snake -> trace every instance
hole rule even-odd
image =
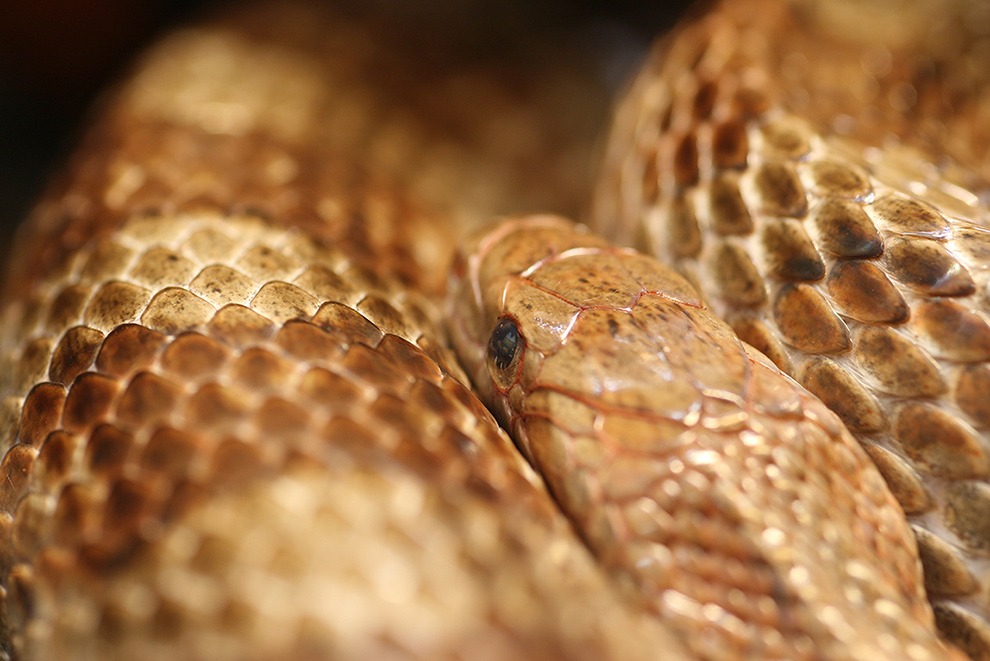
[[[472,48],[476,35],[452,18],[446,45],[410,15],[388,18],[364,7],[281,2],[239,6],[165,36],[99,104],[91,127],[20,230],[0,299],[0,651],[8,659],[990,659],[988,591],[990,436],[990,232],[987,228],[986,9],[978,2],[721,1],[695,13],[658,41],[617,106],[599,157],[593,140],[609,102],[592,81],[593,57],[551,39],[506,41],[495,60]]]

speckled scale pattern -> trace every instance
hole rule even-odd
[[[897,10],[897,29],[879,33],[859,26],[852,4],[773,1],[718,5],[709,15],[684,25],[653,54],[617,112],[597,198],[593,224],[615,240],[630,241],[667,262],[704,291],[708,302],[745,339],[828,404],[867,448],[923,541],[926,582],[943,633],[977,659],[990,658],[990,531],[982,495],[990,477],[990,408],[984,387],[990,384],[990,233],[984,199],[986,166],[976,147],[986,126],[975,119],[987,110],[940,101],[950,94],[979,96],[986,85],[978,55],[967,65],[948,65],[956,50],[979,54],[987,41],[977,27],[989,20],[976,3],[919,3]],[[689,167],[673,145],[685,135],[697,135],[697,181],[685,182],[676,173]],[[738,182],[739,195],[732,204],[735,232],[726,232],[725,181]],[[951,48],[933,36],[950,25],[960,28]],[[922,74],[930,65],[960,72],[949,80]],[[739,127],[729,143],[714,139],[726,124]],[[711,110],[701,117],[690,109],[703,94]],[[864,98],[873,104],[874,115],[861,111]]]
[[[572,209],[587,161],[596,103],[573,106],[570,95],[588,87],[579,76],[551,77],[567,95],[544,94],[545,74],[439,56],[435,33],[324,5],[277,2],[233,7],[224,16],[173,32],[150,50],[104,104],[79,148],[22,229],[0,302],[0,658],[53,659],[650,659],[656,649],[687,659],[665,626],[638,608],[636,596],[602,571],[508,439],[467,386],[434,321],[455,226],[525,203]],[[481,95],[500,121],[540,127],[529,140],[510,140],[489,123],[472,121]]]
[[[665,639],[665,630],[623,603],[473,394],[428,319],[428,304],[352,265],[345,254],[254,218],[202,215],[134,219],[115,236],[84,250],[64,282],[87,281],[91,294],[80,299],[75,316],[52,321],[57,301],[66,300],[62,285],[17,318],[26,350],[11,355],[26,366],[24,378],[3,383],[5,417],[2,498],[6,622],[22,658],[158,658],[191,659],[334,658],[463,658],[482,653],[515,658],[628,658]],[[92,255],[128,255],[100,280],[90,276]],[[225,288],[222,301],[205,272],[222,270],[239,287]],[[211,241],[229,255],[222,265],[212,261]],[[105,313],[109,290],[118,304]]]
[[[699,659],[857,659],[948,658],[936,636],[911,533],[896,502],[864,451],[822,403],[737,339],[727,325],[715,318],[684,279],[639,254],[601,244],[601,239],[558,218],[542,216],[513,219],[467,242],[455,307],[463,314],[452,322],[453,343],[487,401],[547,482],[603,563],[630,577],[654,611],[683,634],[685,643]],[[513,319],[522,338],[510,364],[500,366],[486,353],[485,338],[501,319]],[[603,280],[592,279],[593,266],[608,264]]]

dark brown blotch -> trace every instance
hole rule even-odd
[[[806,352],[818,354],[835,353],[847,350],[850,346],[849,331],[845,324],[832,310],[830,305],[815,288],[804,284],[784,285],[778,293],[773,306],[773,314],[778,327],[786,342]]]
[[[766,287],[763,278],[744,247],[731,242],[723,242],[715,250],[711,258],[710,267],[721,296],[733,304],[749,307],[761,305],[767,301]]]
[[[203,452],[203,444],[201,438],[191,432],[167,427],[160,427],[153,433],[141,452],[140,463],[142,469],[174,479],[189,473],[196,456]]]
[[[395,453],[405,465],[414,466],[420,470],[435,471],[440,458],[434,450],[433,441],[442,429],[442,422],[429,411],[410,406],[408,400],[388,395],[384,395],[376,400],[369,408],[369,412],[376,428],[384,428],[393,430],[400,440]]]
[[[180,386],[150,372],[141,372],[131,380],[117,404],[116,412],[119,421],[135,429],[152,425],[167,418],[176,406],[182,394],[182,390]]]
[[[990,360],[990,326],[982,315],[952,300],[928,300],[920,303],[915,310],[915,324],[926,339],[938,348],[938,355],[959,362],[977,362]]]
[[[666,215],[667,229],[667,248],[674,257],[684,257],[691,258],[696,257],[700,254],[702,247],[702,235],[693,204],[685,195],[677,195],[673,200]]]
[[[911,403],[902,407],[897,416],[894,427],[895,435],[910,458],[927,468],[933,475],[953,480],[985,478],[990,472],[990,459],[978,435],[956,418],[940,408],[923,403]]]
[[[153,515],[153,501],[149,485],[133,480],[123,479],[115,482],[111,488],[104,507],[102,529],[105,535],[101,540],[101,546],[110,552],[113,560],[117,559],[121,553],[126,553],[131,550],[131,546],[137,539],[142,522]]]
[[[728,120],[715,126],[712,136],[712,156],[715,169],[741,169],[746,166],[749,149],[748,137],[745,125],[737,120]]]
[[[86,446],[84,460],[88,469],[96,475],[111,478],[117,477],[121,474],[133,443],[133,435],[111,424],[101,424],[94,429]]]
[[[194,554],[189,558],[189,565],[194,571],[206,573],[212,576],[229,576],[231,568],[237,560],[239,547],[238,542],[229,538],[219,530],[217,534],[208,534],[203,535]]]
[[[910,315],[910,309],[900,292],[880,269],[873,262],[857,260],[843,260],[836,263],[829,273],[826,284],[829,295],[844,314],[857,320],[869,323],[884,323],[895,324],[905,322]]]
[[[739,337],[765,355],[784,373],[793,376],[794,372],[792,363],[789,354],[775,334],[764,322],[757,318],[748,316],[743,316],[732,320],[730,325]]]
[[[215,496],[216,492],[212,485],[206,485],[200,482],[189,479],[180,479],[162,507],[160,518],[164,522],[179,520],[198,508],[203,506],[211,498]]]
[[[817,204],[812,210],[811,216],[818,232],[818,238],[822,249],[842,257],[853,258],[872,258],[880,255],[883,249],[883,242],[875,225],[861,205],[846,200],[826,199]]]
[[[715,179],[711,184],[709,192],[709,205],[713,228],[717,234],[746,236],[752,233],[754,229],[754,224],[750,213],[741,195],[735,175],[725,174]]]
[[[700,83],[694,97],[692,108],[692,114],[695,119],[700,120],[706,120],[710,117],[715,104],[718,92],[718,84],[714,81],[705,81]]]
[[[772,101],[766,91],[757,87],[743,85],[737,89],[733,97],[732,106],[733,110],[732,114],[745,119],[754,119],[766,113],[772,106]]]
[[[357,344],[350,348],[341,362],[343,367],[349,370],[376,389],[398,395],[406,393],[413,382],[412,377],[403,370],[401,365],[393,360],[385,354],[380,353],[362,344]]]
[[[958,551],[938,536],[918,526],[911,526],[918,544],[919,555],[924,569],[924,582],[926,591],[929,595],[958,597],[973,593],[979,588],[979,581],[969,569]]]
[[[389,436],[375,433],[345,415],[333,417],[322,430],[322,438],[330,447],[343,449],[352,453],[359,457],[369,455],[374,456],[381,452],[382,448]]]
[[[70,388],[66,398],[62,418],[62,424],[68,430],[77,432],[86,430],[92,425],[106,419],[113,400],[119,389],[119,382],[115,379],[99,374],[90,372],[84,374],[77,378]]]
[[[0,512],[13,512],[18,502],[27,491],[27,487],[33,472],[34,463],[38,453],[34,447],[21,443],[15,445],[8,450],[0,463],[0,478],[2,486],[0,490]]]
[[[687,132],[675,144],[673,156],[673,173],[676,184],[682,188],[697,184],[699,176],[699,155],[696,136],[694,132]]]
[[[206,431],[213,430],[222,431],[233,427],[249,414],[249,405],[242,392],[231,389],[215,383],[208,383],[200,388],[190,399],[186,408],[186,412],[189,428]]]
[[[378,352],[394,364],[401,365],[411,377],[437,383],[442,380],[442,373],[438,365],[420,349],[403,338],[390,334],[385,336],[377,348]]]
[[[339,355],[342,351],[342,345],[328,333],[310,322],[295,320],[286,323],[277,333],[274,340],[275,344],[297,359],[308,361],[325,361]]]
[[[642,185],[641,192],[643,203],[652,206],[658,200],[660,188],[658,157],[655,143],[651,143],[651,148],[646,151],[643,157],[642,174]]]
[[[247,307],[237,304],[230,304],[218,310],[209,323],[206,329],[210,335],[230,346],[237,347],[242,347],[267,340],[275,333],[276,327],[271,321]]]
[[[924,350],[891,328],[863,326],[856,334],[854,352],[858,365],[876,379],[884,391],[890,394],[905,397],[936,397],[946,392],[947,388],[938,365]]]
[[[68,476],[73,464],[74,456],[79,443],[78,437],[63,430],[56,430],[48,435],[42,444],[39,453],[35,471],[40,482],[46,490],[51,490]]]
[[[299,389],[300,394],[314,405],[327,410],[340,412],[348,410],[359,402],[365,392],[353,379],[322,368],[314,368],[307,372],[303,378]]]
[[[801,384],[820,399],[839,416],[851,431],[861,433],[872,433],[884,430],[889,423],[879,402],[856,378],[833,361],[823,357],[815,357],[804,366],[800,380]]]
[[[948,485],[945,512],[947,526],[970,546],[981,551],[990,551],[990,485],[982,482],[970,482],[966,481]]]
[[[760,198],[760,204],[763,211],[770,215],[798,218],[802,217],[806,214],[808,206],[806,195],[797,172],[791,163],[771,161],[762,164],[756,170],[754,177],[754,183]]]
[[[886,241],[885,249],[881,259],[883,264],[896,279],[909,287],[933,296],[967,296],[975,292],[975,282],[967,269],[959,262],[938,242],[928,239],[919,239],[900,237],[892,237]]]
[[[819,195],[824,196],[857,200],[864,200],[870,197],[874,191],[866,173],[860,169],[850,165],[828,160],[811,161],[806,166],[812,189]]]
[[[95,364],[98,371],[112,376],[123,377],[134,371],[150,366],[166,341],[165,336],[158,332],[137,324],[126,324],[116,328],[107,335],[97,356]]]
[[[265,468],[265,462],[259,447],[236,438],[228,438],[219,444],[211,458],[208,482],[212,484],[224,486],[241,485],[259,476]]]
[[[990,428],[990,365],[986,364],[964,366],[959,372],[956,379],[954,393],[956,402],[962,411],[978,425],[983,428]]]
[[[428,381],[421,380],[416,383],[409,395],[409,401],[415,406],[421,407],[430,411],[436,416],[444,420],[449,424],[457,424],[458,419],[463,420],[465,424],[472,425],[472,421],[468,420],[466,412],[460,408],[452,397],[438,385]]]
[[[260,392],[280,392],[287,388],[291,382],[295,372],[293,363],[265,349],[256,347],[245,350],[236,360],[230,371],[233,382],[248,389]]]
[[[166,372],[180,379],[193,381],[215,376],[232,356],[231,351],[215,339],[196,333],[188,333],[178,337],[167,347],[162,356],[161,365]]]
[[[813,243],[800,222],[792,219],[767,219],[762,228],[761,237],[765,252],[768,270],[782,280],[793,282],[821,280],[825,274],[825,265]]]
[[[259,431],[270,441],[275,441],[287,446],[297,444],[305,438],[310,429],[310,415],[302,408],[296,404],[280,397],[272,397],[264,402],[256,414],[256,419]]]
[[[363,315],[383,332],[414,338],[418,333],[414,327],[413,320],[394,306],[387,300],[380,296],[372,294],[367,296],[355,306],[356,310]]]
[[[67,391],[62,385],[54,383],[41,383],[32,388],[22,407],[18,433],[20,442],[36,447],[40,445],[47,435],[57,427],[63,415]]]
[[[94,486],[75,483],[70,483],[62,489],[57,501],[53,518],[53,539],[56,544],[72,548],[79,545],[85,538],[93,539],[97,534],[97,528],[99,521],[97,502],[97,498],[93,491]]]
[[[916,200],[892,194],[879,198],[869,207],[880,223],[895,232],[920,237],[939,239],[947,238],[951,233],[951,226],[948,220],[933,208]]]

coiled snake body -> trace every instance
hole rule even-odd
[[[542,207],[577,213],[583,193],[594,109],[574,106],[588,82],[570,73],[522,76],[480,60],[430,52],[417,31],[349,11],[293,5],[249,7],[162,41],[117,92],[23,230],[4,291],[0,417],[3,651],[13,658],[310,659],[962,658],[935,631],[976,659],[990,656],[987,551],[990,236],[981,199],[986,171],[981,31],[947,42],[942,31],[978,20],[978,4],[927,5],[902,11],[884,39],[864,27],[859,4],[754,1],[719,5],[660,44],[618,111],[589,221],[604,232],[667,260],[676,271],[553,217],[518,218],[466,234],[493,215]],[[448,300],[443,302],[454,239],[466,235]],[[523,453],[524,459],[469,387],[464,369]]]

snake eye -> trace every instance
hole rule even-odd
[[[520,336],[518,326],[513,319],[506,317],[499,321],[491,335],[489,343],[489,353],[494,364],[498,369],[504,370],[510,366],[518,351],[520,344]]]

